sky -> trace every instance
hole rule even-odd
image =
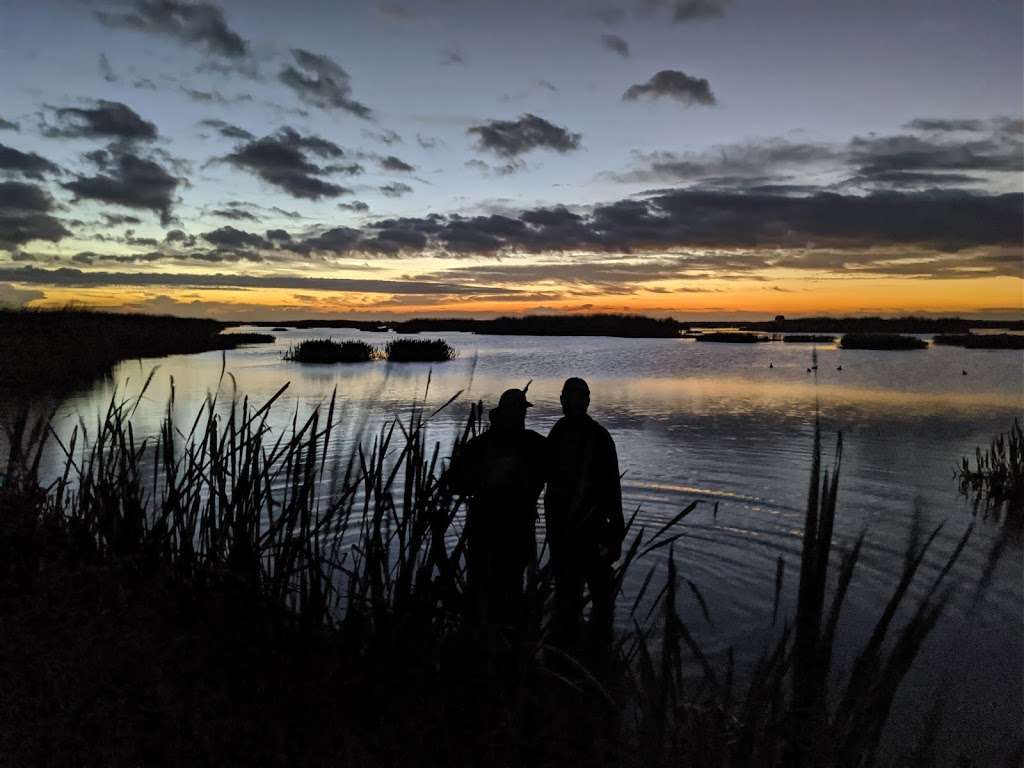
[[[488,316],[533,313],[627,312],[711,319],[820,314],[954,314],[993,318],[1024,316],[1024,4],[1014,1],[605,0],[326,0],[191,2],[184,0],[0,0],[0,305],[43,307],[73,303],[120,310],[267,320],[324,317]]]

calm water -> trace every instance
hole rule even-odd
[[[939,347],[913,352],[846,351],[820,347],[817,382],[810,372],[810,344],[703,344],[688,340],[502,337],[444,334],[461,355],[456,361],[434,366],[426,403],[431,411],[461,389],[462,397],[431,421],[432,436],[446,444],[465,420],[472,400],[492,405],[502,390],[531,380],[529,426],[545,434],[558,417],[560,382],[569,375],[585,376],[592,389],[592,414],[610,430],[618,446],[627,514],[639,505],[639,522],[656,527],[695,498],[709,501],[690,516],[675,550],[681,571],[706,597],[713,624],[706,623],[693,599],[682,611],[700,642],[720,659],[733,646],[740,665],[751,663],[771,636],[771,608],[776,558],[787,562],[782,616],[793,609],[816,401],[819,405],[829,459],[839,431],[845,440],[835,544],[844,549],[866,525],[870,532],[847,604],[839,669],[869,632],[896,580],[915,509],[926,531],[946,522],[917,582],[915,597],[924,591],[972,519],[952,476],[958,460],[1009,427],[1024,410],[1024,353]],[[902,689],[897,711],[920,718],[938,695],[945,699],[946,743],[988,765],[1020,736],[1024,650],[1024,566],[1019,546],[1006,552],[984,597],[974,605],[974,589],[996,536],[993,526],[980,524],[951,580],[956,586],[955,598]],[[372,433],[387,418],[424,399],[430,366],[377,363],[343,366],[306,366],[282,362],[281,354],[290,343],[315,336],[383,343],[390,335],[329,329],[277,332],[277,343],[227,352],[225,361],[239,391],[258,405],[290,381],[273,417],[283,430],[297,408],[300,414],[326,401],[337,386],[345,437],[334,445],[341,452]],[[61,405],[60,431],[69,431],[80,415],[91,426],[115,390],[131,395],[155,364],[160,368],[134,419],[136,434],[154,433],[165,412],[170,376],[175,382],[178,418],[189,423],[221,376],[220,352],[120,364],[111,379]],[[915,734],[895,727],[889,742],[902,743]]]

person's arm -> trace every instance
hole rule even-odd
[[[456,493],[462,495],[469,495],[475,492],[475,487],[478,476],[476,458],[480,451],[479,441],[482,436],[478,436],[457,447],[452,456],[446,476],[450,488]]]
[[[616,448],[613,440],[607,432],[607,450],[605,470],[607,487],[605,491],[606,507],[607,543],[609,560],[613,561],[618,560],[621,555],[621,547],[625,534],[625,524],[622,503],[620,475]]]

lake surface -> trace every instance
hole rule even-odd
[[[345,455],[356,440],[368,440],[381,423],[425,400],[428,413],[462,389],[461,398],[431,420],[431,435],[447,445],[462,426],[474,399],[493,407],[501,390],[531,381],[528,426],[545,434],[560,415],[558,396],[563,378],[582,375],[592,387],[592,415],[609,429],[617,443],[627,516],[639,505],[638,521],[651,529],[668,520],[694,498],[706,500],[684,523],[675,553],[681,573],[701,590],[712,614],[710,625],[684,588],[681,612],[701,644],[720,662],[733,646],[739,667],[750,666],[772,636],[771,610],[776,560],[781,555],[787,564],[780,616],[792,613],[817,403],[829,462],[840,430],[844,447],[834,545],[841,551],[867,526],[867,540],[846,606],[837,661],[842,673],[870,630],[898,578],[904,548],[915,514],[926,532],[945,522],[910,596],[922,596],[973,518],[952,477],[960,459],[1009,428],[1024,411],[1024,352],[937,347],[911,352],[853,351],[818,345],[818,375],[810,374],[811,344],[715,344],[683,339],[541,338],[443,334],[459,352],[458,360],[438,365],[373,363],[332,366],[289,364],[280,358],[289,344],[308,338],[356,339],[382,344],[394,335],[333,329],[276,332],[277,343],[228,351],[222,360],[240,392],[259,405],[287,382],[291,384],[274,409],[272,422],[284,431],[293,415],[327,403],[337,387],[344,438],[334,448]],[[994,524],[979,524],[949,582],[956,585],[953,600],[901,690],[895,720],[919,722],[936,697],[944,699],[945,742],[952,757],[959,749],[984,766],[1006,753],[1020,736],[1024,654],[1024,563],[1019,545],[1006,551],[985,594],[975,602],[975,588],[998,532]],[[58,412],[58,431],[68,433],[80,417],[93,426],[115,390],[131,396],[155,365],[160,367],[133,420],[137,436],[154,434],[164,414],[173,375],[178,419],[189,424],[221,376],[220,352],[123,363],[104,381],[64,402]],[[903,749],[916,731],[898,725],[887,735],[890,746]],[[230,397],[230,379],[221,386]]]

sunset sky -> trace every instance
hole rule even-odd
[[[1024,6],[1018,1],[602,0],[444,0],[187,2],[183,0],[0,0],[0,305],[52,306],[75,302],[111,308],[240,319],[457,315],[622,311],[712,319],[776,315],[934,313],[1013,318],[1024,314],[1024,105],[1022,101]]]

